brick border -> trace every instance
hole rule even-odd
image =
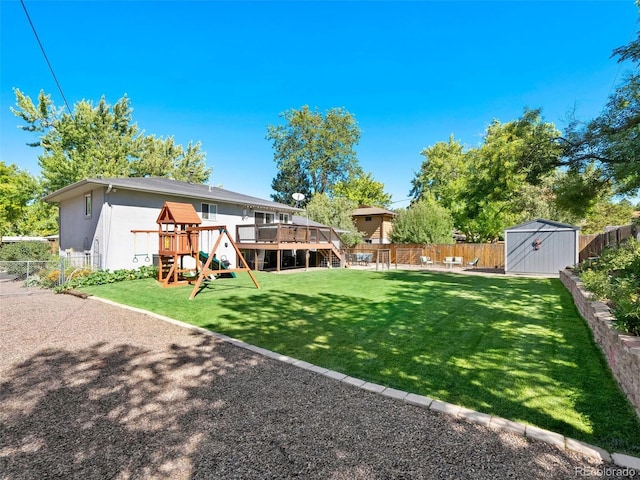
[[[571,269],[560,271],[560,280],[572,295],[576,306],[581,316],[585,319],[591,330],[595,341],[601,349],[615,378],[634,408],[640,418],[640,337],[627,335],[616,330],[613,325],[614,318],[608,306],[603,302],[593,299],[592,294],[584,289],[583,284]]]

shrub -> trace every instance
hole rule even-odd
[[[632,240],[616,248],[608,248],[603,251],[600,258],[595,261],[585,262],[579,267],[578,272],[585,287],[600,299],[606,301],[610,306],[615,317],[615,326],[625,332],[631,334],[640,335],[640,242]]]
[[[48,242],[36,241],[23,241],[25,242],[8,243],[0,246],[0,260],[5,261],[45,260],[50,260],[55,257],[51,252]]]
[[[58,292],[75,288],[79,288],[86,286],[100,285],[122,281],[149,278],[157,278],[158,272],[158,268],[154,266],[141,266],[140,268],[131,270],[122,269],[113,271],[103,270],[94,271],[82,270],[77,270],[72,274],[67,276],[67,282],[63,285],[54,289]]]
[[[47,268],[48,261],[58,258],[51,253],[49,244],[47,242],[35,241],[22,241],[24,242],[7,243],[0,246],[0,262],[8,262],[2,264],[2,268],[6,273],[20,277],[26,277],[27,273],[31,275],[30,282],[32,283],[37,280],[33,275],[39,270],[41,271]]]

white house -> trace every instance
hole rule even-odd
[[[95,178],[80,181],[47,195],[45,201],[59,204],[59,246],[61,254],[81,254],[91,261],[99,268],[112,270],[135,268],[145,264],[151,265],[158,250],[157,219],[164,203],[168,201],[192,204],[202,220],[202,225],[225,225],[233,237],[239,225],[288,224],[292,222],[293,213],[300,212],[298,208],[206,185],[183,182],[165,178]],[[233,261],[236,255],[231,246],[222,244],[218,255],[225,255]],[[209,247],[206,237],[201,245],[205,250]],[[131,233],[140,230],[148,232]]]

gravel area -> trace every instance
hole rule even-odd
[[[548,444],[451,417],[355,387],[296,366],[273,360],[204,334],[99,301],[49,293],[0,297],[0,479],[78,478],[87,479],[171,478],[267,479],[284,478],[325,479],[488,479],[632,478],[620,467],[562,450]]]

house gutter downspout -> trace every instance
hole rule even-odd
[[[108,248],[109,248],[107,223],[110,225],[111,219],[111,205],[109,201],[109,194],[113,189],[113,185],[110,183],[105,193],[105,200],[103,204],[106,209],[102,224],[102,237],[103,251],[101,260],[100,264],[102,269],[106,269],[106,264],[108,256]]]

